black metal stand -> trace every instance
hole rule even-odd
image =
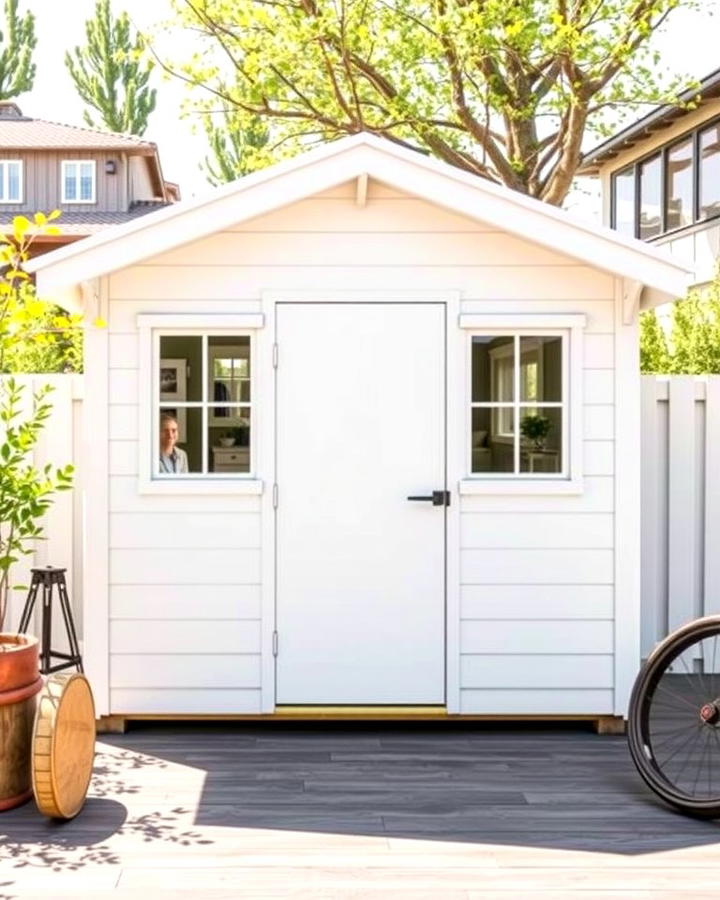
[[[79,672],[83,673],[83,666],[65,580],[66,569],[49,567],[43,568],[33,568],[31,583],[18,628],[19,634],[27,632],[40,588],[42,587],[42,626],[40,660],[40,672],[45,675],[75,666]],[[51,649],[52,639],[52,612],[53,590],[56,586],[71,653],[65,653]],[[53,658],[63,660],[60,664],[52,665]]]

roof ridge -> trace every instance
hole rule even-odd
[[[137,144],[144,144],[150,146],[156,146],[154,142],[145,139],[136,135],[125,134],[109,130],[105,131],[80,125],[71,124],[40,118],[23,115],[22,117],[15,118],[9,117],[2,119],[2,124],[10,122],[35,122],[83,132],[88,134],[99,135],[116,138]]]

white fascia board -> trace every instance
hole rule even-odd
[[[612,273],[633,279],[656,289],[669,299],[683,294],[690,279],[687,268],[656,248],[622,236],[606,228],[576,221],[563,211],[381,139],[363,134],[337,141],[217,189],[200,199],[178,204],[37,258],[27,268],[37,273],[40,292],[48,292],[128,266],[343,183],[365,173],[375,179],[476,220],[482,221]]]

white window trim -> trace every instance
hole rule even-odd
[[[567,461],[565,473],[556,476],[540,477],[531,473],[471,473],[471,397],[471,340],[466,341],[467,354],[465,369],[466,388],[465,413],[466,430],[465,439],[466,474],[458,483],[459,494],[581,494],[583,489],[583,334],[586,323],[585,314],[460,314],[459,326],[472,334],[518,334],[522,336],[566,334],[565,363],[563,377],[563,397],[566,397],[567,422],[564,426],[565,435],[563,446]]]
[[[79,204],[89,205],[97,203],[97,162],[93,159],[69,159],[61,161],[61,202],[64,204]],[[65,170],[68,165],[75,165],[79,166],[82,164],[92,166],[92,199],[67,199],[65,192],[66,181],[65,174]],[[80,176],[78,167],[77,184],[77,189],[78,195],[80,190]]]
[[[3,195],[0,199],[0,203],[10,205],[24,203],[24,162],[20,159],[0,159],[0,164],[6,166],[9,164],[15,164],[19,165],[19,197],[16,199],[4,199],[4,192],[9,183],[9,178],[6,168],[5,171],[4,183],[0,187]]]
[[[263,493],[263,481],[254,477],[253,472],[233,474],[192,473],[175,477],[157,477],[152,464],[158,453],[158,437],[155,425],[155,402],[159,394],[158,377],[159,335],[201,335],[225,337],[243,335],[250,336],[252,358],[256,358],[256,331],[264,326],[264,315],[257,313],[244,314],[139,314],[137,318],[140,340],[139,390],[138,491],[142,494],[191,495],[243,494],[258,495]],[[251,408],[251,430],[250,457],[253,470],[257,467],[257,435],[258,427],[255,388]]]

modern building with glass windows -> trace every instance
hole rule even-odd
[[[603,222],[621,233],[655,243],[667,245],[672,252],[695,266],[699,285],[711,279],[720,249],[720,68],[703,79],[698,90],[687,91],[680,100],[695,107],[662,106],[596,147],[583,158],[579,173],[600,177],[603,197]]]

